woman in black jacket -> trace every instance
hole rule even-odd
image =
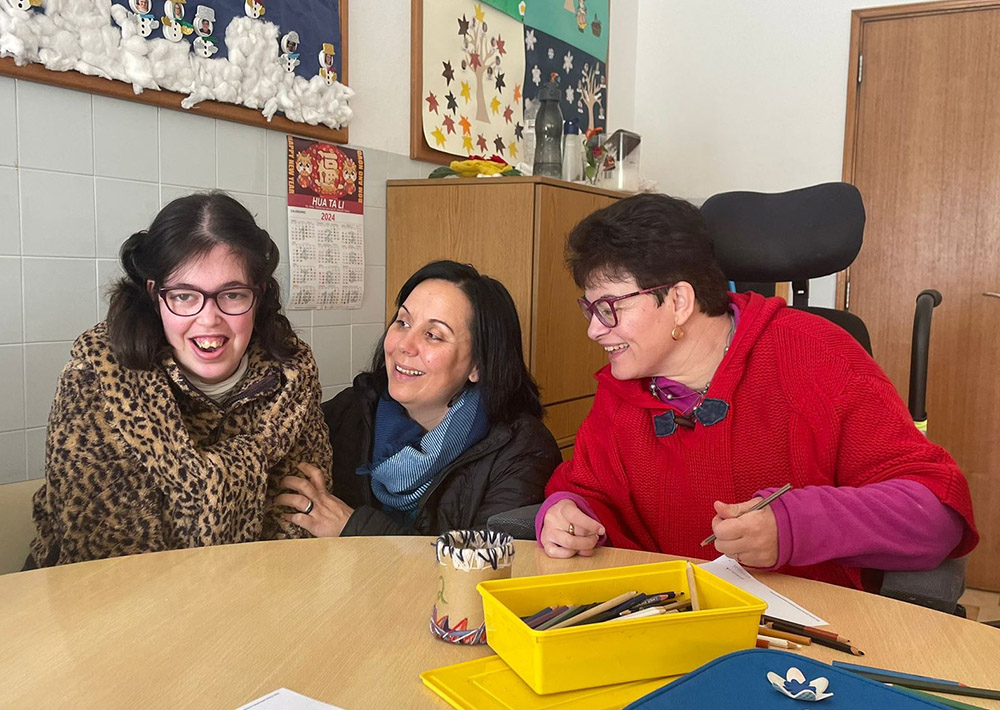
[[[485,528],[488,516],[542,500],[545,482],[561,459],[555,440],[543,424],[538,389],[524,365],[519,321],[511,295],[500,282],[478,273],[472,266],[437,260],[418,270],[402,287],[397,298],[397,314],[381,340],[370,369],[355,378],[353,386],[322,405],[333,445],[332,491],[324,489],[322,471],[306,463],[299,466],[308,478],[286,477],[282,484],[294,492],[279,496],[277,502],[303,512],[285,516],[317,537],[407,534],[435,535],[453,529]]]

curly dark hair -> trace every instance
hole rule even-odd
[[[596,279],[605,278],[617,280],[632,277],[642,289],[685,281],[691,284],[702,312],[710,316],[724,315],[728,310],[727,280],[714,255],[714,246],[700,211],[690,202],[660,194],[639,194],[616,202],[591,214],[574,227],[567,240],[565,257],[577,286],[583,289]],[[658,302],[662,303],[665,291],[655,292]]]
[[[526,367],[523,355],[521,326],[514,302],[507,289],[500,281],[481,274],[471,265],[442,260],[429,263],[417,271],[404,284],[396,297],[396,309],[400,308],[412,291],[423,281],[434,279],[447,281],[459,287],[469,300],[472,312],[471,328],[473,360],[479,372],[479,384],[488,408],[488,418],[491,423],[508,423],[525,413],[541,418],[543,413],[538,387]],[[381,392],[387,389],[387,379],[383,334],[373,356],[369,370]]]
[[[124,242],[120,250],[120,261],[126,275],[111,286],[107,324],[111,348],[118,361],[131,369],[150,370],[157,364],[168,346],[156,301],[146,286],[150,281],[158,288],[181,266],[208,253],[217,246],[228,247],[243,264],[251,284],[261,288],[254,321],[254,340],[275,359],[284,360],[294,352],[294,334],[288,319],[281,313],[280,288],[273,276],[279,260],[278,249],[266,231],[258,227],[251,213],[238,201],[223,192],[195,193],[173,200],[158,213],[149,228],[135,233]]]

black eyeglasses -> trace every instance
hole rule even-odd
[[[577,298],[582,314],[589,322],[595,314],[600,323],[609,328],[614,328],[618,323],[618,317],[614,303],[640,295],[648,294],[661,290],[670,288],[675,284],[664,284],[658,286],[640,290],[624,295],[599,298],[592,302],[583,297]]]
[[[226,288],[215,292],[205,292],[192,287],[161,288],[156,291],[170,312],[178,316],[186,317],[195,316],[202,311],[208,299],[214,300],[219,310],[224,314],[235,316],[247,313],[253,306],[260,292],[260,288],[247,286]]]

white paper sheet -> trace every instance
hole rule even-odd
[[[829,624],[827,622],[788,598],[778,593],[756,579],[736,561],[723,555],[712,561],[699,565],[700,567],[766,602],[768,606],[766,611],[767,615],[807,626],[820,626]]]
[[[238,708],[237,710],[343,710],[343,708],[318,701],[285,688],[281,688]]]

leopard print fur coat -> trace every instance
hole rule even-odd
[[[35,495],[33,512],[37,533],[30,550],[36,565],[45,566],[137,553],[267,539],[309,536],[304,530],[286,521],[272,503],[282,476],[296,473],[296,464],[305,460],[329,472],[332,457],[327,428],[320,409],[321,392],[316,364],[309,346],[298,340],[295,354],[280,364],[251,342],[247,374],[221,405],[213,402],[189,383],[172,357],[165,356],[160,366],[150,371],[131,370],[117,363],[109,345],[106,326],[103,322],[79,337],[72,348],[70,361],[61,374],[49,419],[46,452],[46,482]]]

